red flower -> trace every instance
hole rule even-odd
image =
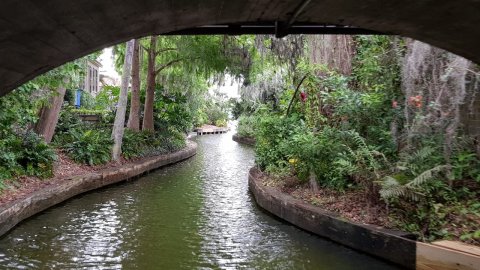
[[[421,108],[422,106],[422,96],[420,95],[416,95],[418,96],[413,96],[409,97],[409,99],[408,100],[410,105],[415,107],[417,108]]]
[[[300,98],[302,102],[305,102],[307,98],[307,94],[305,92],[301,92],[300,94]]]
[[[392,108],[396,109],[397,107],[398,109],[398,102],[395,100],[393,100],[392,103]]]

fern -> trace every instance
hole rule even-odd
[[[402,157],[403,162],[399,162],[399,166],[397,166],[397,170],[403,171],[407,170],[413,175],[417,175],[421,171],[423,166],[425,165],[427,160],[428,160],[434,155],[437,150],[432,147],[426,146],[419,149],[412,154],[404,154]]]
[[[382,189],[380,190],[380,194],[383,199],[387,200],[392,198],[396,198],[403,197],[413,200],[418,200],[418,195],[422,195],[410,186],[400,184],[398,180],[390,176],[386,176],[383,181],[382,184]]]
[[[448,165],[440,165],[425,171],[415,177],[414,179],[403,185],[399,183],[399,181],[393,177],[389,176],[385,177],[382,183],[382,188],[380,192],[381,197],[386,200],[394,198],[404,197],[415,201],[419,199],[419,197],[424,195],[418,191],[419,187],[424,184],[430,181],[439,173],[443,171],[448,171]]]

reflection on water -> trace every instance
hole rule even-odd
[[[27,269],[225,269],[398,269],[383,262],[309,234],[283,222],[263,212],[257,207],[248,191],[247,174],[253,163],[253,152],[251,148],[237,144],[231,140],[231,134],[202,136],[197,139],[199,145],[198,154],[192,159],[156,172],[136,181],[107,188],[75,198],[28,220],[0,240],[0,268]]]

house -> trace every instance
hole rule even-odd
[[[75,92],[75,107],[78,108],[82,106],[82,93],[88,93],[92,96],[96,96],[100,90],[100,69],[103,65],[101,63],[95,60],[87,60],[86,63],[85,78],[81,83],[79,87]]]
[[[90,93],[92,96],[96,96],[100,90],[100,69],[102,65],[99,61],[93,60],[87,60],[85,79],[83,87],[81,87],[83,91]]]

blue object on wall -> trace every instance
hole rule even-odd
[[[82,91],[81,89],[77,89],[76,92],[75,103],[75,107],[78,108],[81,106],[81,101]]]

